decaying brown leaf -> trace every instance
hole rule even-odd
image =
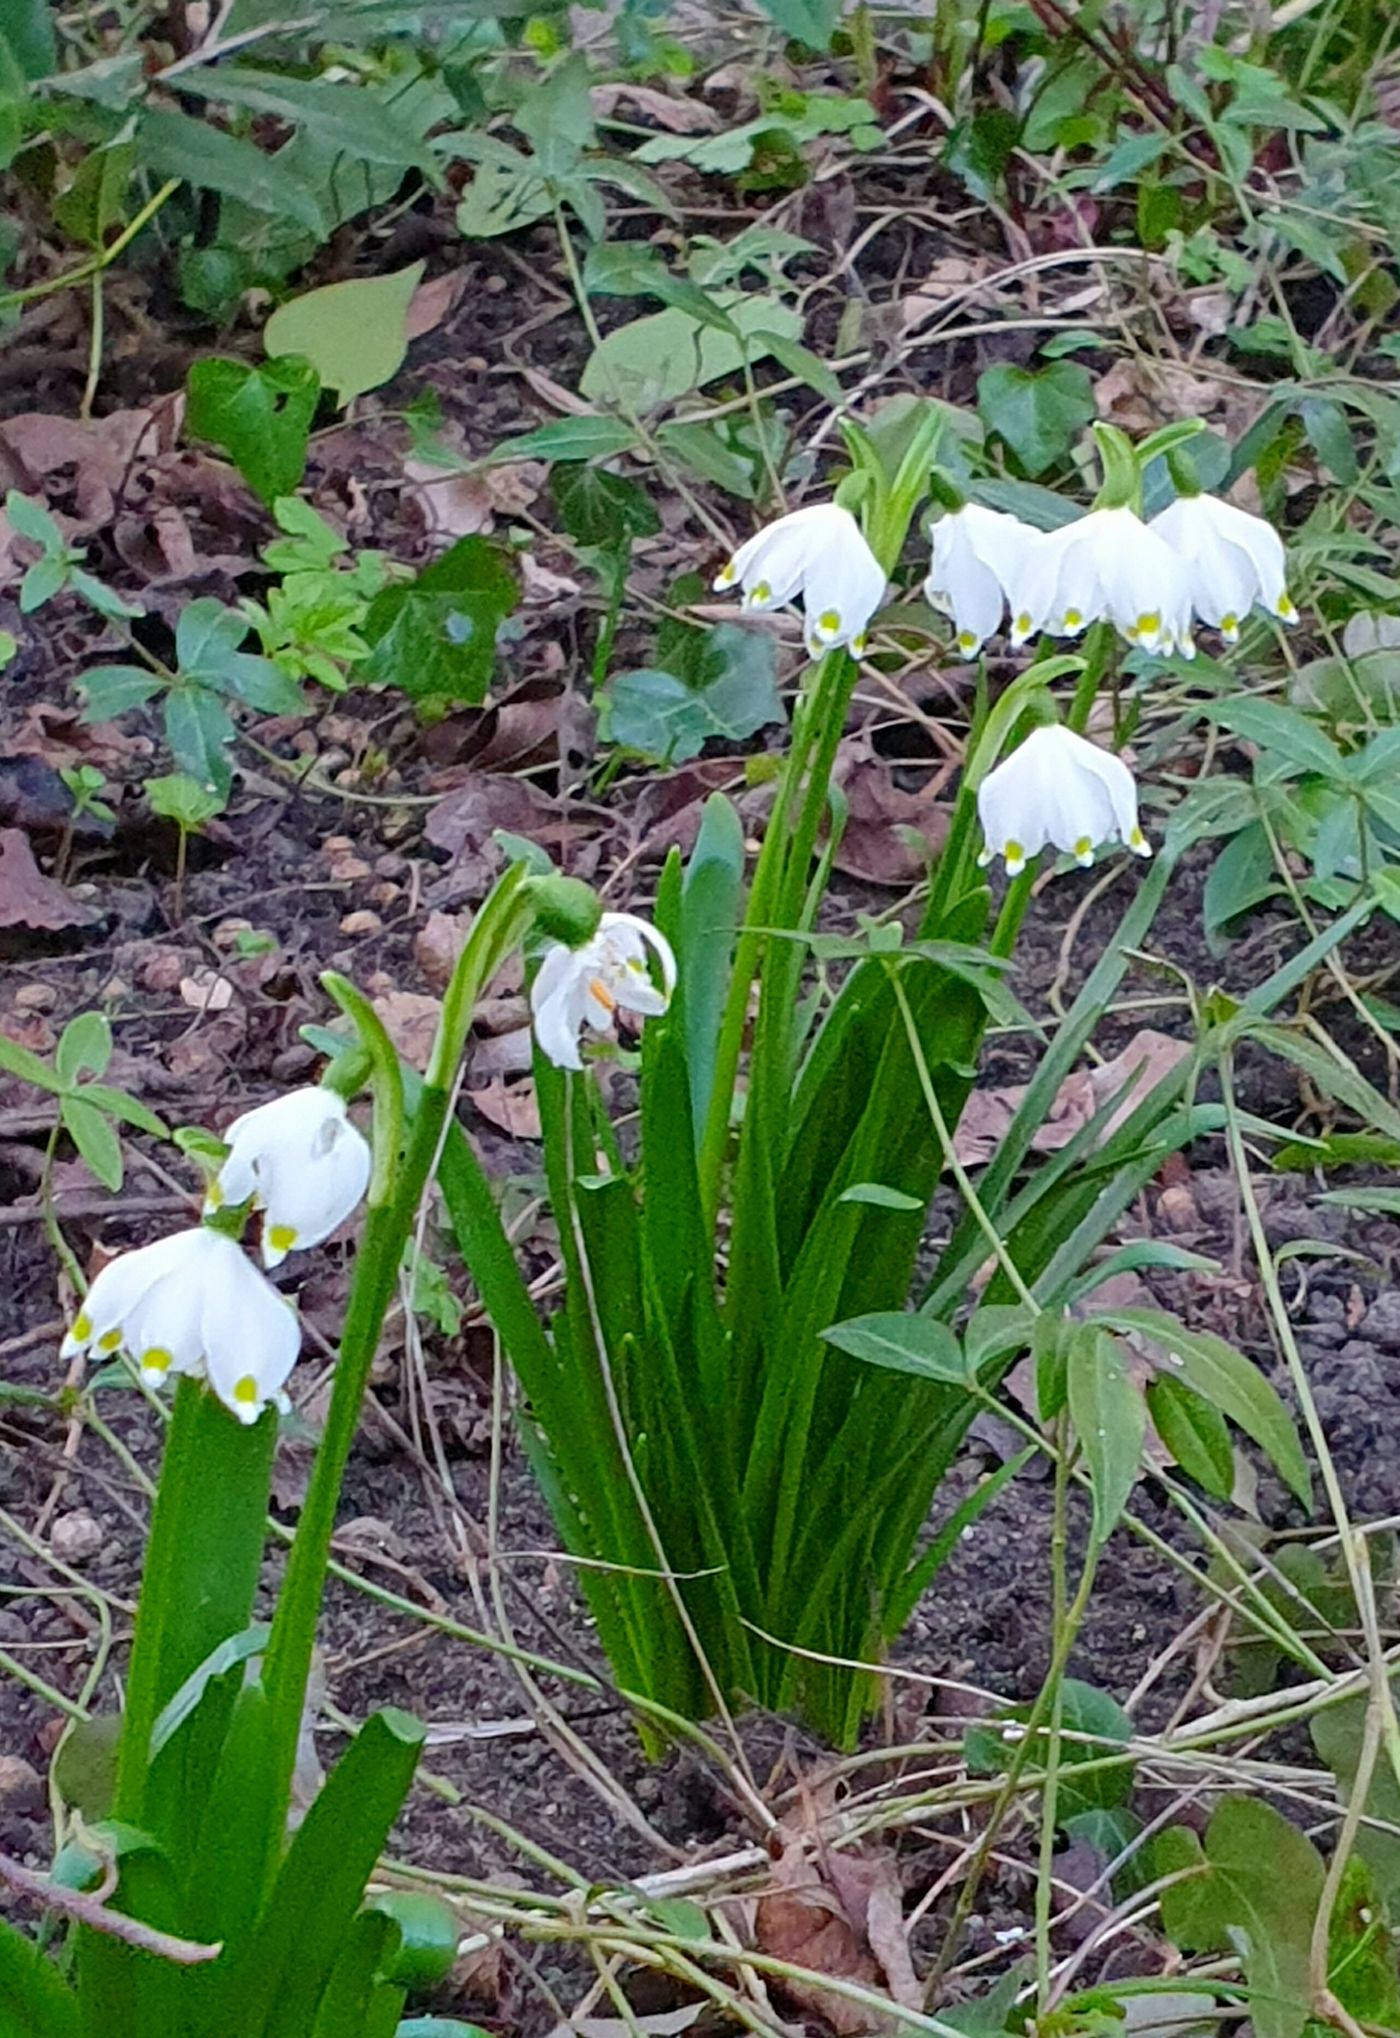
[[[1120,1101],[1101,1126],[1099,1140],[1107,1139],[1159,1081],[1190,1051],[1188,1044],[1150,1029],[1141,1029],[1117,1056],[1092,1070],[1075,1070],[1062,1084],[1045,1119],[1030,1141],[1034,1151],[1055,1152],[1069,1143],[1106,1103],[1118,1096]],[[980,1165],[991,1159],[1006,1134],[1026,1093],[1025,1085],[974,1091],[968,1101],[953,1142],[958,1159],[966,1166]]]
[[[374,996],[372,1003],[396,1051],[420,1073],[426,1070],[442,1009],[441,1000],[423,994],[394,989]]]
[[[542,1123],[534,1083],[528,1079],[509,1084],[497,1075],[489,1084],[467,1093],[470,1102],[488,1121],[513,1137],[537,1141],[542,1135]]]
[[[917,2008],[921,2000],[903,1925],[902,1901],[892,1856],[833,1851],[817,1859],[800,1833],[787,1835],[774,1862],[771,1889],[757,1902],[754,1931],[759,1949],[773,1957],[889,1995],[896,2002]],[[781,1991],[844,2038],[892,2028],[894,2019],[810,1983],[783,1980]]]
[[[896,785],[890,765],[859,738],[842,746],[834,776],[847,798],[849,811],[834,862],[843,873],[873,885],[905,887],[925,875],[928,855],[938,853],[946,840],[949,818],[947,806],[935,796],[934,783],[918,792],[906,792]]]
[[[0,927],[25,927],[35,930],[52,932],[91,925],[94,917],[60,885],[39,871],[27,836],[17,828],[0,829]]]

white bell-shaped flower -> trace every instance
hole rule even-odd
[[[575,949],[556,942],[545,951],[530,992],[535,1035],[545,1056],[558,1067],[581,1070],[580,1035],[585,1025],[600,1034],[611,1030],[618,1008],[645,1017],[665,1013],[676,984],[676,962],[669,944],[652,925],[629,913],[604,912],[591,939]],[[662,980],[660,988],[653,982],[648,963],[648,948],[658,959]]]
[[[1136,789],[1131,771],[1120,759],[1059,724],[1039,727],[982,781],[977,793],[978,813],[986,844],[978,863],[984,867],[999,854],[1009,875],[1015,877],[1047,844],[1074,856],[1081,866],[1091,866],[1097,845],[1118,840],[1140,855],[1152,854],[1139,825]]]
[[[1287,624],[1297,622],[1297,610],[1286,589],[1286,563],[1283,543],[1271,524],[1220,498],[1204,494],[1180,496],[1150,521],[1148,529],[1164,540],[1185,565],[1194,611],[1202,623],[1220,630],[1227,643],[1237,642],[1243,620],[1256,603]]]
[[[776,519],[741,546],[714,581],[717,592],[742,584],[745,607],[763,612],[783,607],[802,596],[808,648],[813,658],[838,645],[848,645],[857,656],[864,653],[868,623],[884,599],[887,578],[852,514],[835,503],[805,507]]]
[[[205,1379],[222,1403],[244,1424],[255,1423],[266,1404],[287,1405],[283,1391],[302,1341],[296,1314],[231,1238],[201,1225],[116,1257],[97,1275],[62,1349],[64,1356],[92,1350],[107,1355],[124,1348],[149,1384],[157,1385],[173,1373]]]
[[[1000,626],[1008,598],[1017,586],[1026,549],[1043,535],[1011,515],[970,503],[941,517],[931,529],[932,560],[924,591],[931,607],[954,622],[958,652],[971,659]]]
[[[209,1193],[206,1209],[240,1205],[251,1200],[263,1213],[262,1254],[265,1267],[277,1266],[290,1250],[311,1248],[323,1242],[345,1221],[363,1197],[371,1172],[371,1147],[349,1118],[344,1100],[329,1090],[313,1086],[294,1090],[235,1119],[226,1132],[229,1152]]]
[[[1129,506],[1099,508],[1027,545],[1011,595],[1013,647],[1043,631],[1056,636],[1075,636],[1102,617],[1112,622],[1131,645],[1148,651],[1193,657],[1191,585],[1186,567],[1163,538],[1145,524]]]

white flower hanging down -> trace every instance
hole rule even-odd
[[[1220,498],[1200,493],[1180,496],[1150,521],[1148,529],[1165,541],[1185,565],[1194,611],[1202,623],[1220,630],[1227,644],[1236,643],[1244,619],[1256,603],[1277,619],[1293,624],[1298,612],[1286,589],[1286,560],[1282,542],[1272,525]]]
[[[886,576],[867,543],[855,518],[841,506],[831,503],[800,508],[766,526],[739,548],[713,583],[718,592],[742,585],[745,607],[760,611],[775,610],[802,596],[808,649],[813,658],[838,645],[848,645],[857,656],[863,654],[868,623],[885,598]]]
[[[604,912],[592,937],[578,948],[555,942],[545,952],[530,991],[535,1034],[542,1051],[557,1067],[581,1070],[580,1035],[585,1026],[600,1034],[610,1031],[619,1008],[646,1018],[665,1013],[676,984],[676,962],[669,944],[652,925],[631,914]],[[663,980],[660,988],[653,982],[648,965],[648,948],[656,955]]]
[[[1048,844],[1074,857],[1083,867],[1093,864],[1096,845],[1120,840],[1141,856],[1152,853],[1139,826],[1136,789],[1131,770],[1118,758],[1059,724],[1038,728],[981,782],[977,794],[978,813],[986,845],[978,862],[984,867],[999,854],[1009,875],[1014,877]]]
[[[63,1357],[92,1350],[105,1356],[124,1348],[149,1384],[157,1385],[173,1373],[205,1379],[220,1401],[245,1425],[255,1422],[268,1402],[285,1407],[284,1386],[298,1355],[302,1335],[295,1313],[229,1236],[198,1226],[113,1259],[96,1277],[62,1350]]]
[[[365,1192],[371,1172],[371,1152],[367,1141],[350,1121],[343,1099],[324,1088],[310,1087],[294,1090],[237,1118],[226,1131],[229,1152],[210,1191],[206,1209],[252,1202],[264,1212],[262,1254],[265,1267],[277,1266],[290,1250],[312,1248],[327,1239],[355,1209]]]
[[[1042,535],[1013,516],[970,503],[941,517],[931,529],[932,560],[924,591],[932,608],[954,622],[957,649],[964,657],[973,658],[987,639],[1000,627],[1008,598],[1017,586],[1026,549]]]
[[[1186,566],[1160,534],[1148,527],[1129,506],[1099,508],[1027,545],[1011,593],[1013,648],[1042,631],[1059,636],[1075,636],[1102,617],[1112,622],[1131,645],[1152,652],[1193,657],[1191,583]]]

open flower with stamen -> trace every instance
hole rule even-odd
[[[610,1031],[619,1009],[647,1018],[665,1013],[676,984],[676,963],[668,941],[646,921],[627,913],[604,912],[592,937],[577,948],[557,942],[546,949],[530,991],[535,1034],[542,1051],[557,1067],[581,1070],[580,1035],[585,1026],[600,1034]],[[653,981],[647,951],[653,952],[662,974],[660,987]]]
[[[1191,586],[1187,568],[1165,540],[1126,505],[1096,509],[1027,545],[1010,596],[1013,647],[1043,631],[1056,636],[1076,636],[1101,617],[1110,620],[1132,646],[1151,652],[1193,657]]]
[[[713,583],[717,592],[741,584],[745,607],[763,612],[781,608],[802,597],[808,650],[814,658],[834,647],[847,644],[857,656],[864,654],[867,626],[884,599],[887,578],[850,511],[829,502],[793,511],[763,528],[738,549]]]
[[[1220,498],[1200,493],[1180,496],[1150,521],[1147,529],[1165,541],[1184,564],[1195,614],[1202,623],[1219,629],[1228,644],[1236,643],[1244,620],[1256,602],[1276,619],[1295,624],[1298,612],[1286,588],[1286,555],[1280,537],[1269,523]]]
[[[235,1119],[226,1133],[229,1152],[209,1192],[206,1209],[252,1202],[264,1212],[262,1254],[265,1267],[277,1266],[290,1250],[319,1246],[345,1221],[363,1197],[372,1170],[369,1144],[349,1119],[344,1100],[329,1090],[312,1086],[291,1091]]]
[[[964,657],[974,657],[987,639],[1000,627],[1008,596],[1017,585],[1027,546],[1040,542],[1041,534],[1011,515],[970,503],[941,517],[931,529],[932,560],[924,591],[931,607],[954,622],[957,648]]]
[[[1152,854],[1138,822],[1136,787],[1130,770],[1120,759],[1059,724],[1038,728],[981,782],[977,792],[978,815],[987,844],[978,861],[984,867],[1000,854],[1008,874],[1014,877],[1049,843],[1087,867],[1093,863],[1096,845],[1120,840],[1141,856]]]
[[[268,1402],[285,1407],[284,1385],[295,1363],[302,1338],[296,1314],[230,1238],[202,1225],[116,1257],[98,1274],[62,1348],[62,1354],[128,1352],[149,1384],[157,1385],[172,1373],[204,1378],[223,1404],[245,1425],[255,1422]]]

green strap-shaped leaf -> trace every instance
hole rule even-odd
[[[408,1789],[424,1738],[423,1726],[401,1711],[387,1709],[368,1720],[325,1784],[295,1838],[268,1897],[263,1916],[230,1987],[230,2000],[240,2002],[242,2028],[249,2038],[303,2038],[315,2027],[315,2018],[368,1881]]]
[[[81,2038],[82,2028],[78,1999],[50,1960],[25,1933],[0,1920],[0,2038]]]

